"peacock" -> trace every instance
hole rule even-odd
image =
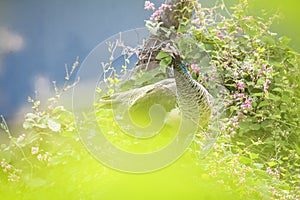
[[[213,98],[209,93],[203,86],[193,79],[191,75],[188,70],[188,65],[182,61],[182,59],[178,56],[174,56],[172,60],[172,65],[174,72],[174,77],[176,84],[176,89],[179,108],[185,118],[190,119],[198,119],[199,121],[194,123],[200,123],[197,125],[202,126],[206,124],[210,118],[212,111]]]
[[[175,120],[168,120],[172,119],[180,118],[194,122],[190,126],[198,126],[201,128],[206,125],[209,120],[212,113],[213,98],[204,87],[192,78],[188,70],[188,64],[184,62],[174,45],[166,45],[162,50],[170,55],[172,60],[170,66],[172,69],[173,78],[165,79],[150,85],[149,85],[123,92],[118,92],[100,99],[101,108],[112,108],[120,127],[134,137],[149,137],[155,135],[160,128],[166,123],[173,124]],[[158,110],[151,112],[151,107],[158,104],[163,107],[167,114],[165,117],[160,110]],[[138,125],[132,122],[135,117],[141,124]],[[148,120],[142,120],[143,116],[151,119],[150,124]]]

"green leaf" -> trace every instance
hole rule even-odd
[[[263,164],[259,163],[255,163],[253,164],[256,168],[257,169],[261,169],[265,166]]]
[[[260,124],[252,124],[250,127],[251,130],[259,130],[261,128]]]
[[[61,124],[60,124],[56,122],[51,119],[48,119],[47,126],[48,124],[49,129],[55,132],[59,132],[61,128]]]
[[[265,121],[261,122],[261,127],[267,130],[268,129],[273,126],[273,122],[275,121],[271,120],[263,120]]]
[[[47,128],[47,125],[43,122],[39,123],[34,123],[33,126],[43,129]]]
[[[32,108],[35,109],[39,107],[40,105],[40,101],[35,101]]]
[[[300,147],[295,143],[294,143],[297,154],[300,155]]]
[[[263,117],[263,114],[261,113],[259,113],[254,115],[257,117]]]
[[[253,96],[258,97],[263,96],[263,95],[262,91],[261,93],[256,93],[252,94]]]
[[[230,112],[232,112],[238,110],[238,107],[236,106],[231,106],[230,108]]]
[[[160,61],[160,66],[165,67],[170,65],[172,61],[171,57],[169,56],[170,57],[166,57]]]
[[[244,156],[240,156],[238,159],[240,163],[241,162],[243,164],[251,164],[252,162],[253,161],[249,158]]]
[[[271,99],[272,99],[276,101],[280,100],[282,98],[280,96],[272,94],[273,93],[269,93],[270,100]]]
[[[33,123],[29,121],[26,120],[23,124],[23,128],[26,129],[31,129],[33,127]]]
[[[265,79],[264,78],[260,78],[258,79],[256,84],[259,85],[263,85],[265,83]]]
[[[259,158],[259,154],[253,153],[249,153],[251,152],[248,153],[250,157],[252,160],[257,159]]]
[[[284,161],[286,161],[290,158],[286,157],[283,157],[282,160]]]
[[[38,117],[39,116],[33,113],[27,113],[25,116],[26,119],[34,119]]]
[[[272,167],[278,164],[278,163],[274,161],[271,161],[266,163],[269,165],[267,166]]]
[[[170,56],[168,53],[160,51],[156,57],[156,59],[159,59],[160,60],[167,57],[171,57]]]
[[[54,108],[52,112],[54,114],[59,113],[57,112],[65,111],[64,107],[62,106],[58,106]]]
[[[291,39],[285,36],[283,36],[279,38],[279,42],[280,41],[282,45],[287,45],[290,41]]]
[[[245,143],[237,141],[236,144],[238,145],[245,146]]]
[[[241,129],[248,129],[251,124],[252,123],[246,122],[239,122],[239,125]]]
[[[281,116],[277,114],[277,115],[272,116],[276,119],[281,119]]]
[[[263,101],[259,103],[258,107],[261,108],[269,105],[269,102],[267,101]]]
[[[275,92],[280,92],[280,94],[283,90],[280,88],[275,88],[271,90]]]

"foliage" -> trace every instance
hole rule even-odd
[[[193,12],[195,16],[188,22],[183,22],[177,32],[176,44],[186,61],[191,64],[190,69],[192,76],[202,84],[211,92],[218,90],[218,85],[224,85],[229,93],[226,98],[225,117],[223,121],[225,127],[217,144],[216,149],[222,148],[225,155],[231,154],[238,164],[248,167],[259,174],[264,171],[278,181],[282,180],[279,191],[275,190],[276,186],[272,184],[274,198],[289,198],[284,193],[289,190],[299,191],[299,174],[300,160],[299,153],[300,137],[299,86],[298,78],[300,74],[300,62],[299,55],[288,46],[289,39],[284,36],[280,37],[270,31],[270,27],[276,15],[266,20],[258,17],[248,15],[248,2],[244,1],[228,10],[223,4],[210,8],[202,8],[198,1],[193,1],[195,10],[189,10],[186,6],[181,12]],[[226,13],[224,17],[221,12]],[[160,24],[159,18],[156,22]],[[162,51],[162,55],[167,54]],[[209,56],[209,61],[205,60]]]
[[[198,159],[202,144],[199,136],[184,156],[172,166],[153,174],[147,174],[139,176],[119,173],[104,166],[93,159],[79,141],[72,113],[59,105],[59,99],[63,92],[77,84],[69,84],[70,77],[78,65],[77,60],[66,77],[66,83],[60,91],[55,85],[56,97],[49,99],[49,107],[43,111],[38,100],[28,99],[32,104],[33,112],[26,114],[22,130],[16,135],[11,133],[3,116],[1,125],[2,133],[7,134],[8,142],[0,145],[1,166],[0,171],[1,196],[5,199],[37,199],[47,195],[50,198],[69,199],[98,199],[102,197],[106,199],[126,198],[167,199],[202,199],[299,199],[300,149],[300,109],[299,66],[300,62],[299,55],[288,46],[289,38],[279,37],[269,29],[274,17],[267,20],[247,15],[247,1],[242,1],[229,11],[223,4],[210,8],[203,8],[197,1],[189,0],[193,6],[189,7],[182,7],[174,12],[194,13],[192,19],[183,19],[180,23],[175,42],[186,62],[191,63],[190,67],[191,75],[213,93],[221,84],[229,91],[226,97],[225,117],[222,121],[225,127],[221,132],[220,137],[209,155],[204,159]],[[133,80],[126,83],[119,82],[120,77],[110,63],[102,65],[108,74],[105,84],[111,94],[116,86],[120,86],[121,90],[139,87],[161,79],[161,74],[172,59],[162,51],[157,58],[161,60],[162,67],[148,73],[136,73]],[[95,114],[104,121],[104,127],[109,134],[109,125],[113,122],[111,110],[100,110]],[[115,143],[130,150],[140,150],[140,144],[132,142],[125,137],[120,137]],[[161,23],[157,17],[146,23],[153,33],[159,30]],[[161,141],[154,141],[160,147],[172,134],[161,136]],[[168,35],[175,31],[174,27],[162,30]],[[122,135],[120,130],[113,128],[116,136]],[[126,74],[126,65],[120,73]],[[148,6],[152,10],[154,5],[148,2]],[[109,51],[113,52],[114,47],[110,44]],[[168,5],[160,9],[171,9]],[[145,143],[153,149],[152,143]],[[169,126],[177,122],[169,121]],[[220,14],[226,12],[226,17]]]

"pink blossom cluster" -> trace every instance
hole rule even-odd
[[[155,6],[153,2],[152,4],[150,1],[145,1],[144,5],[144,9],[147,10],[155,10]]]
[[[225,39],[224,38],[224,34],[223,36],[222,32],[218,32],[217,35],[217,37],[221,40]]]
[[[204,76],[203,77],[201,81],[201,82],[203,85],[206,81],[207,83],[208,78]]]
[[[240,123],[238,121],[237,118],[231,118],[228,124],[226,125],[228,125],[225,129],[233,135],[237,133],[236,132],[235,130],[239,128],[238,124]],[[235,121],[236,119],[237,121]]]
[[[267,68],[265,64],[262,64],[262,68],[260,69],[258,69],[257,73],[256,80],[260,78],[263,73],[271,72],[272,68],[272,67]]]
[[[236,31],[241,32],[243,32],[243,29],[240,27],[236,26]]]
[[[171,12],[172,10],[172,5],[162,4],[159,8],[159,10],[164,11],[164,10],[169,9]]]
[[[1,164],[2,170],[5,172],[9,171],[9,170],[13,167],[4,160],[6,159],[2,159]]]
[[[230,100],[226,102],[226,106],[229,106],[233,104],[233,100]]]
[[[236,93],[238,94],[234,94],[234,96],[236,99],[240,99],[244,98],[244,94],[242,93]]]
[[[193,64],[190,66],[192,71],[197,74],[199,73],[199,69],[197,64]]]
[[[236,84],[236,88],[239,90],[243,90],[245,86],[244,82],[240,81],[239,80]]]
[[[233,77],[238,77],[239,74],[236,70],[233,75],[235,76]]]
[[[267,167],[266,172],[268,174],[273,175],[271,176],[276,176],[278,179],[280,175],[278,170],[276,169],[274,169],[274,171],[269,167]]]
[[[193,24],[200,25],[200,20],[201,19],[197,18],[195,19],[194,19],[191,21]]]
[[[234,116],[233,118],[232,116],[232,123],[234,127],[237,127],[239,123],[239,117],[238,116]]]
[[[271,83],[271,80],[267,78],[265,83],[264,84],[264,92],[267,93],[268,93],[269,84]]]
[[[246,110],[247,109],[251,109],[252,108],[251,104],[252,100],[252,98],[248,98],[244,101],[246,102],[242,105],[241,106],[242,109]]]
[[[151,15],[150,20],[159,20],[160,16],[163,11],[167,9],[171,11],[172,11],[172,5],[164,4],[163,4],[157,9],[159,10],[157,10]],[[149,10],[155,10],[155,6],[153,2],[152,4],[150,1],[145,1],[144,8],[144,9]]]
[[[20,176],[18,175],[23,171],[19,169],[17,169],[11,165],[4,159],[2,159],[1,163],[1,167],[3,172],[8,174],[8,181],[17,182],[20,180]]]
[[[254,67],[253,69],[253,63],[249,62],[245,62],[243,66],[241,68],[245,71],[253,71]]]
[[[194,18],[192,18],[191,23],[195,25],[196,26],[200,27],[202,20],[199,19],[201,19],[205,16],[205,12],[201,11],[202,12],[196,11],[196,14]],[[201,9],[201,4],[199,4],[195,6],[199,8],[196,9]]]
[[[160,17],[161,11],[159,10],[157,10],[151,15],[150,20],[158,20]]]

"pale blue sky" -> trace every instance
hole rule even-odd
[[[144,27],[144,19],[149,17],[151,13],[143,10],[144,1],[140,0],[128,0],[124,1],[116,0],[90,0],[86,1],[76,0],[63,0],[45,1],[29,0],[25,1],[11,0],[9,1],[0,1],[0,30],[6,37],[10,37],[11,42],[4,47],[6,49],[0,51],[0,114],[7,116],[14,115],[18,110],[20,105],[26,102],[28,96],[33,96],[34,86],[35,79],[40,76],[47,77],[50,81],[54,80],[63,81],[64,75],[64,63],[71,65],[78,55],[81,62],[95,46],[105,39],[118,32],[140,27]],[[164,2],[162,1],[153,1],[156,2]]]

